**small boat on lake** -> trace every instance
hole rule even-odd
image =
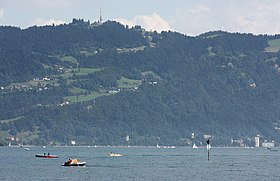
[[[58,158],[58,156],[54,155],[50,155],[49,153],[47,154],[44,153],[43,155],[41,154],[36,154],[35,157],[42,158]]]
[[[69,159],[69,160],[65,162],[62,166],[85,166],[86,164],[86,162],[80,162],[79,159]]]
[[[274,147],[268,147],[267,149],[271,151],[278,151],[278,149]]]
[[[106,154],[109,156],[112,157],[117,157],[124,156],[122,154],[118,153],[111,152]]]

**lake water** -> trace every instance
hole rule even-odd
[[[171,148],[123,147],[48,147],[44,148],[40,147],[32,147],[27,151],[20,147],[0,147],[0,159],[1,163],[0,176],[0,181],[7,180],[17,181],[28,180],[85,180],[108,181],[159,181],[166,180],[170,181],[193,180],[264,180],[280,180],[280,151],[272,151],[262,148],[212,148],[210,154],[210,161],[207,161],[207,152],[205,148],[191,149],[193,148]],[[86,167],[65,167],[61,166],[69,157],[74,158],[78,158],[82,161],[87,161]],[[35,154],[49,153],[60,156],[56,159],[50,159],[36,158]],[[123,153],[123,157],[108,157],[106,153],[111,152]]]

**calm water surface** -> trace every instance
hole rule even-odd
[[[32,147],[27,151],[20,147],[0,147],[0,157],[1,163],[0,176],[0,180],[29,180],[33,181],[42,180],[85,180],[108,181],[148,181],[152,180],[156,181],[161,180],[175,181],[188,180],[271,180],[280,180],[280,151],[272,151],[262,148],[211,148],[210,161],[207,161],[207,152],[205,148],[192,149],[192,148],[156,148],[130,147],[128,148],[122,147],[48,147],[44,148],[40,147]],[[87,161],[86,167],[65,167],[61,166],[69,157],[74,158],[78,158],[82,161]],[[36,158],[34,154],[42,154],[45,152],[60,156],[56,159],[48,159]],[[109,157],[105,154],[112,151],[124,154],[122,157]]]

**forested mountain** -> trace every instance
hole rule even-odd
[[[280,58],[280,36],[256,35],[214,31],[192,37],[175,32],[147,32],[139,26],[129,28],[111,20],[104,23],[91,23],[82,19],[73,19],[72,23],[56,26],[32,27],[25,29],[13,27],[0,27],[0,141],[3,146],[11,141],[15,144],[27,144],[44,145],[48,144],[63,145],[75,141],[80,145],[157,145],[176,145],[189,146],[193,143],[204,144],[206,138],[211,138],[213,145],[253,145],[255,136],[260,135],[261,140],[280,142],[279,132],[280,126]],[[126,140],[127,135],[130,139]]]

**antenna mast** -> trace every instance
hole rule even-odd
[[[100,7],[100,15],[99,22],[102,23],[102,9]]]

